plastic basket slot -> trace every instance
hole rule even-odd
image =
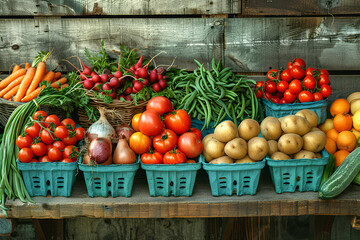
[[[108,187],[109,185],[109,187],[113,184],[109,181],[107,184]]]
[[[124,184],[125,180],[124,178],[119,178],[117,179],[118,183],[119,184]]]
[[[249,181],[251,177],[249,176],[245,176],[244,179],[249,179]]]
[[[286,176],[290,175],[290,173],[283,173],[284,176]]]
[[[235,185],[237,185],[237,181],[235,179],[233,182],[233,185],[237,186]],[[250,181],[244,181],[244,183],[248,183]]]
[[[97,189],[101,189],[101,179],[99,178],[94,178],[93,181],[94,187]]]
[[[296,181],[300,181],[300,176],[297,176]]]
[[[282,184],[290,184],[290,182],[285,182]]]
[[[294,190],[298,191],[299,190],[299,186],[296,186],[296,189]]]
[[[308,175],[312,175],[314,173],[310,172],[305,173]]]
[[[287,177],[283,178],[283,180],[291,179],[289,178],[291,177]]]
[[[57,188],[64,188],[64,177],[58,177],[56,180]],[[48,182],[47,180],[47,185],[49,185],[50,185],[50,181],[49,184],[48,183]]]
[[[48,179],[46,182],[47,187],[48,186],[50,185],[50,181]]]
[[[33,186],[36,188],[40,188],[40,181],[39,177],[32,177]]]
[[[246,188],[251,187],[249,185],[245,185],[242,187]]]

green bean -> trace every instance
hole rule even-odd
[[[208,115],[208,112],[203,102],[201,101],[197,101],[199,102],[201,106],[204,111],[205,123],[202,129],[200,130],[202,131],[206,128],[208,128],[207,121],[208,117],[212,117]]]
[[[187,100],[184,96],[184,100],[185,98],[186,100],[184,107],[185,109],[189,109],[187,108],[189,104],[193,101],[195,97],[197,92],[195,90],[190,96]]]
[[[220,74],[215,63],[215,58],[212,58],[212,68],[214,71],[217,77],[221,76],[220,75]]]
[[[227,115],[230,117],[231,115],[227,107],[223,101],[219,100],[218,101],[218,102],[224,109]]]
[[[207,79],[210,84],[212,86],[212,90],[213,88],[215,91],[215,86],[216,80],[215,80],[210,72],[210,71],[205,72],[207,73],[208,77]]]

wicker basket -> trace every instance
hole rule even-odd
[[[132,101],[125,101],[125,102],[118,100],[114,100],[111,104],[106,103],[101,99],[96,98],[90,95],[90,101],[89,105],[95,107],[95,108],[100,107],[105,107],[106,111],[105,115],[110,124],[115,127],[123,123],[130,124],[133,116],[138,113],[142,113],[146,109],[146,105],[148,101],[138,101],[136,106]],[[84,109],[79,109],[78,114],[79,120],[79,124],[86,129],[93,123],[88,117]]]

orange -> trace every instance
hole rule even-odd
[[[331,104],[330,108],[330,112],[333,117],[339,114],[345,114],[349,113],[350,109],[350,103],[345,99],[337,99]]]
[[[343,131],[347,131],[351,130],[353,121],[352,120],[351,116],[348,114],[339,114],[334,117],[333,122],[334,128],[339,132]]]
[[[333,154],[336,152],[337,148],[336,142],[333,140],[329,138],[327,138],[326,141],[325,149],[326,149],[328,153]]]
[[[336,131],[334,127],[333,129],[330,129],[326,134],[327,138],[331,139],[336,142],[337,137],[339,133],[337,130]]]
[[[355,136],[352,132],[348,131],[343,131],[338,134],[336,142],[337,146],[340,150],[346,150],[349,152],[351,152],[356,146],[357,140]]]
[[[345,150],[340,150],[334,153],[335,159],[335,167],[341,166],[340,165],[345,159],[349,154],[349,152]]]

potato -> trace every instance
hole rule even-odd
[[[306,134],[302,137],[303,139],[304,144],[303,145],[303,149],[306,150],[313,152],[320,152],[325,147],[326,143],[326,135],[324,132],[320,131],[316,131],[314,132],[310,132]]]
[[[360,92],[355,92],[351,93],[347,98],[347,101],[351,104],[352,101],[356,99],[359,99],[360,97]]]
[[[204,157],[207,162],[209,162],[214,159],[214,158],[209,155],[205,150],[204,148],[203,155]]]
[[[207,143],[205,147],[205,150],[208,155],[213,158],[218,158],[225,155],[224,151],[225,143],[221,142],[214,138],[211,138]]]
[[[288,155],[282,152],[276,152],[272,154],[270,158],[274,160],[285,160],[290,159],[292,158]]]
[[[261,122],[260,127],[262,136],[267,140],[277,140],[281,135],[282,134],[281,125],[280,121],[277,118],[273,117],[267,117]]]
[[[239,124],[238,129],[239,134],[240,138],[241,138],[247,141],[254,137],[256,137],[259,135],[260,131],[260,127],[259,123],[255,120],[251,119],[245,119]]]
[[[216,127],[214,131],[215,137],[218,141],[220,141],[226,143],[235,138],[237,134],[237,128],[235,124],[231,121],[229,120],[227,120],[222,122],[217,126]]]
[[[217,158],[209,162],[212,164],[218,164],[225,163],[230,164],[234,163],[233,159],[227,156],[224,156]]]
[[[311,126],[309,122],[304,118],[296,115],[289,115],[285,117],[284,118],[281,123],[281,129],[286,133],[293,133],[301,135],[301,136],[311,131]]]
[[[328,119],[330,118],[326,119],[324,123],[320,125],[319,124],[319,129],[324,132],[327,133],[327,131],[328,131],[333,128],[334,128],[333,121],[333,119]]]
[[[292,133],[290,133],[282,135],[278,141],[278,149],[282,152],[289,155],[289,154],[293,154],[298,152],[302,149],[303,145],[303,139],[300,135]]]
[[[240,159],[247,155],[247,152],[248,148],[247,143],[244,139],[240,138],[235,138],[227,143],[226,144],[224,150],[226,155],[232,158],[236,159]]]
[[[269,140],[268,142],[269,148],[268,154],[270,157],[273,153],[278,152],[278,145],[277,141],[273,140]]]
[[[312,128],[310,132],[319,131],[323,131],[319,129],[320,128],[315,127],[313,128]]]
[[[305,150],[303,150],[299,151],[299,152],[295,154],[293,158],[296,159],[312,159],[316,158],[316,156],[314,152],[309,151]]]
[[[253,163],[257,161],[252,160],[247,154],[244,158],[236,160],[235,163]]]
[[[317,159],[318,158],[322,158],[322,154],[318,152],[319,153],[315,153]]]
[[[360,99],[354,99],[350,104],[351,112],[353,115],[360,109]]]
[[[296,113],[295,115],[300,116],[306,119],[310,123],[311,127],[317,127],[319,118],[317,114],[313,111],[309,109],[303,109]]]
[[[204,147],[208,141],[213,138],[215,138],[215,134],[209,134],[205,136],[202,140]]]
[[[264,138],[260,137],[254,137],[248,141],[248,154],[250,158],[256,161],[262,160],[268,153],[269,149],[269,146],[267,142]]]

